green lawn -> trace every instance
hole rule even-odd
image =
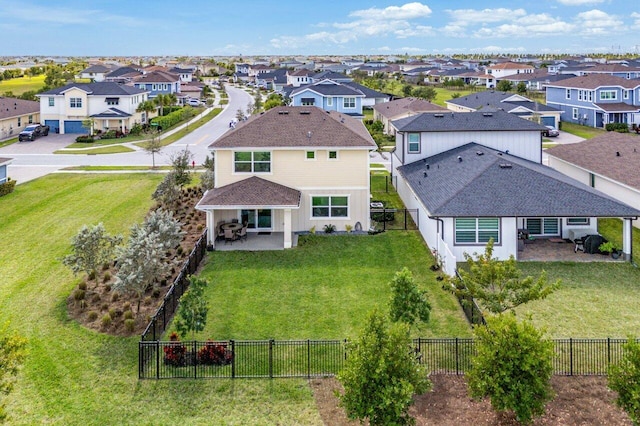
[[[29,91],[38,91],[42,89],[44,85],[45,75],[38,75],[40,76],[28,77],[23,77],[0,81],[0,93],[11,92],[16,96],[17,96]]]
[[[214,108],[207,114],[195,122],[190,124],[186,127],[162,139],[161,144],[165,146],[175,142],[191,132],[205,124],[209,121],[216,117],[222,110],[222,108]],[[146,141],[136,143],[136,145],[144,148]]]
[[[356,337],[368,313],[376,306],[385,309],[390,296],[389,282],[397,271],[406,266],[411,270],[417,283],[427,292],[432,308],[432,321],[413,334],[423,337],[470,336],[470,329],[454,297],[441,290],[441,284],[430,269],[430,252],[416,231],[391,231],[374,236],[332,236],[316,235],[293,250],[257,252],[213,252],[201,275],[212,281],[207,294],[212,314],[200,338],[228,339],[232,338],[255,339],[339,339]]]
[[[162,170],[171,170],[173,166],[158,166],[154,169],[150,166],[71,166],[63,169],[63,170],[76,171],[139,171]]]
[[[586,126],[579,125],[567,122],[561,122],[561,130],[583,138],[588,139],[601,135],[607,132],[604,130]]]
[[[150,195],[163,177],[157,174],[105,175],[69,175],[57,174],[19,185],[13,193],[0,198],[0,231],[5,249],[0,250],[0,318],[11,321],[11,326],[29,339],[29,355],[14,391],[7,399],[11,425],[49,424],[53,425],[154,424],[322,424],[307,384],[304,380],[169,381],[137,381],[137,338],[121,338],[106,336],[83,328],[66,315],[66,298],[78,281],[59,260],[67,252],[71,238],[83,224],[103,222],[110,233],[125,232],[134,222],[141,221],[152,202]]]
[[[133,152],[134,150],[126,146],[118,145],[105,145],[107,146],[98,147],[91,149],[81,150],[77,150],[65,149],[54,151],[54,154],[79,154],[83,155],[96,154],[109,154],[120,153]],[[87,144],[84,144],[84,147],[87,147]]]

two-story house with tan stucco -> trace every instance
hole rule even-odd
[[[215,245],[217,223],[234,220],[247,224],[249,233],[277,233],[282,235],[282,247],[291,248],[294,233],[314,228],[320,232],[325,225],[334,225],[338,231],[344,231],[347,225],[368,229],[370,193],[369,174],[369,152],[377,147],[361,121],[335,111],[327,111],[311,106],[297,107],[276,107],[241,123],[209,146],[214,156],[215,187],[205,193],[195,208],[207,212],[208,244]]]
[[[136,123],[146,123],[149,117],[143,112],[137,112],[138,105],[148,99],[149,91],[126,85],[122,85],[114,82],[95,82],[93,83],[73,83],[38,94],[40,101],[40,117],[43,123],[50,126],[51,131],[62,134],[73,133],[77,134],[88,133],[88,129],[83,127],[83,120],[94,119],[94,130],[119,130],[125,132]]]

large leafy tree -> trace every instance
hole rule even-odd
[[[7,419],[7,414],[5,410],[5,405],[1,398],[5,395],[8,395],[12,390],[15,382],[15,378],[27,354],[26,350],[27,342],[25,338],[17,334],[9,331],[9,324],[6,323],[0,327],[0,424]]]
[[[486,319],[487,326],[477,326],[474,331],[476,354],[472,359],[471,369],[466,374],[471,394],[474,398],[488,397],[495,411],[513,411],[518,421],[526,424],[531,422],[533,418],[544,413],[545,404],[553,398],[550,381],[553,370],[554,347],[552,341],[544,338],[543,333],[538,330],[528,321],[518,322],[514,314],[508,313]]]
[[[367,419],[372,426],[387,425],[405,425],[414,423],[408,412],[414,394],[420,394],[429,390],[431,385],[424,367],[419,364],[411,347],[408,325],[403,323],[388,323],[386,316],[374,310],[370,315],[359,339],[349,346],[344,369],[337,375],[344,388],[344,393],[340,395],[340,402],[349,418],[363,421]]]
[[[473,258],[465,252],[466,268],[459,268],[459,276],[451,279],[453,291],[461,298],[473,298],[477,300],[483,309],[495,314],[504,312],[531,301],[544,298],[560,287],[560,280],[553,283],[548,282],[545,271],[536,279],[530,276],[521,279],[521,273],[513,256],[504,262],[492,257],[494,242],[492,238],[486,245],[484,254],[475,254]]]
[[[426,292],[420,290],[415,283],[410,270],[406,267],[396,273],[390,284],[392,294],[389,306],[390,310],[390,317],[393,322],[401,321],[411,326],[417,321],[428,322],[430,314],[431,307],[426,297]]]
[[[84,225],[76,235],[72,239],[72,253],[64,257],[62,261],[64,265],[68,267],[76,274],[80,272],[84,272],[90,277],[96,278],[98,269],[104,264],[110,262],[114,259],[116,247],[122,242],[122,235],[111,236],[107,233],[102,223],[91,226]]]
[[[630,338],[623,346],[623,355],[619,362],[610,367],[608,373],[608,386],[619,394],[615,403],[625,410],[635,425],[640,424],[640,343],[636,339]]]
[[[499,91],[508,92],[512,90],[513,90],[513,83],[507,80],[502,80],[497,83],[496,88]]]
[[[412,93],[414,97],[422,99],[424,99],[430,102],[434,100],[437,96],[437,92],[434,88],[430,87],[419,87],[414,89]]]
[[[190,286],[180,299],[180,303],[175,321],[175,328],[181,336],[185,336],[190,332],[193,334],[201,331],[205,328],[208,311],[208,304],[206,299],[203,295],[204,291],[210,282],[205,279],[194,276],[189,276]]]

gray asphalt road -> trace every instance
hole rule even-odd
[[[0,157],[14,158],[7,170],[10,177],[20,183],[54,172],[65,167],[87,165],[123,165],[151,165],[152,160],[150,155],[143,151],[118,154],[88,155],[80,154],[53,154],[53,152],[73,142],[75,135],[56,135],[52,134],[32,142],[16,143],[0,149]],[[235,118],[238,109],[246,110],[247,104],[252,100],[251,95],[243,90],[230,86],[226,86],[229,102],[224,110],[215,118],[178,141],[166,147],[155,156],[156,165],[163,165],[170,164],[170,159],[173,154],[187,147],[193,153],[196,163],[201,164],[209,153],[207,146],[229,130],[229,122]]]

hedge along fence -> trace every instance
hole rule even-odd
[[[164,116],[154,117],[151,121],[151,126],[157,126],[163,130],[165,130],[177,124],[182,121],[183,117],[183,108],[172,112]]]
[[[286,341],[276,340],[250,341],[231,340],[212,342],[184,341],[143,341],[139,342],[139,379],[209,378],[291,378],[333,377],[344,367],[349,343],[345,340],[298,340]],[[553,366],[555,375],[606,375],[609,366],[620,361],[626,339],[553,339],[555,351]],[[469,370],[475,351],[475,341],[471,338],[414,338],[411,347],[397,350],[409,350],[430,373],[460,375]]]
[[[8,178],[6,182],[0,184],[0,196],[3,196],[8,194],[14,191],[16,183],[16,181],[9,178]]]

